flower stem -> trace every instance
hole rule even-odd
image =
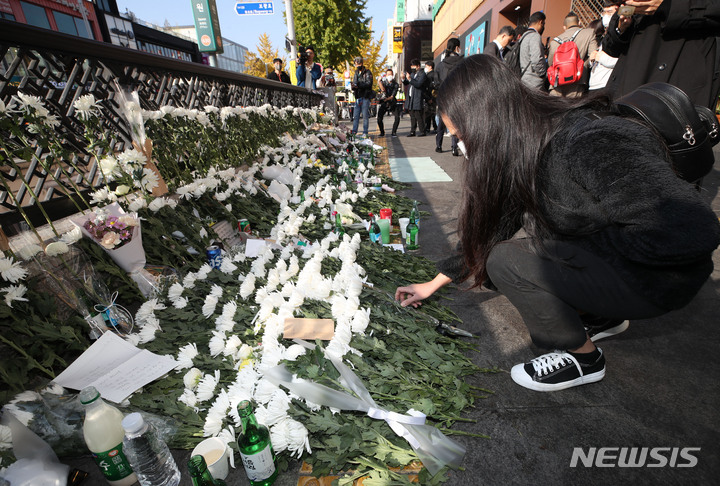
[[[40,370],[51,378],[55,379],[55,374],[43,366],[34,358],[22,349],[6,338],[0,333],[0,341],[2,341],[9,346],[14,349],[24,357],[31,363]]]

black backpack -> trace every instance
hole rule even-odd
[[[677,87],[666,83],[656,82],[643,85],[615,101],[615,113],[640,120],[654,128],[664,140],[670,153],[672,166],[678,176],[689,182],[697,182],[711,171],[714,163],[714,156],[712,147],[720,141],[720,132],[717,118],[711,109],[701,106],[694,106],[689,97]],[[613,113],[593,114],[601,117]]]
[[[520,46],[522,41],[530,31],[528,31],[522,35],[518,41],[512,46],[504,56],[504,62],[507,67],[514,73],[521,78],[527,68],[527,67],[523,70],[520,63]]]

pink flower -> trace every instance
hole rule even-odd
[[[101,238],[100,244],[104,247],[108,249],[114,249],[121,241],[120,236],[116,233],[109,231],[103,235],[102,240]]]

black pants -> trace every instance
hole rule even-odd
[[[578,310],[607,318],[642,319],[656,317],[667,312],[646,300],[628,287],[611,265],[595,255],[567,242],[549,241],[545,243],[547,253],[565,261],[560,261],[537,255],[530,248],[530,239],[517,239],[499,243],[491,252],[487,262],[487,272],[492,282],[510,301],[519,311],[529,331],[533,343],[542,348],[565,350],[578,348],[586,342],[587,337]]]
[[[377,118],[377,124],[381,135],[385,134],[384,133],[384,127],[383,118],[386,113],[393,114],[394,112],[395,120],[393,124],[392,134],[396,133],[397,127],[399,123],[400,117],[400,109],[398,109],[395,100],[389,103],[382,103],[378,109]]]
[[[423,110],[422,109],[418,110],[410,110],[411,123],[410,132],[414,135],[416,132],[416,128],[420,128],[421,131],[424,135],[425,130]]]
[[[440,117],[437,129],[436,140],[436,147],[442,149],[442,145],[444,134],[445,136],[446,127],[442,118]],[[458,138],[454,134],[451,138],[451,149],[455,152],[457,149]]]

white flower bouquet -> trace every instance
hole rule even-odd
[[[142,294],[148,298],[155,290],[155,278],[145,270],[146,258],[142,242],[141,227],[139,217],[134,213],[126,213],[116,202],[98,211],[74,218],[71,221],[78,226],[84,235],[100,245],[120,268],[129,273],[131,278],[137,283]]]

